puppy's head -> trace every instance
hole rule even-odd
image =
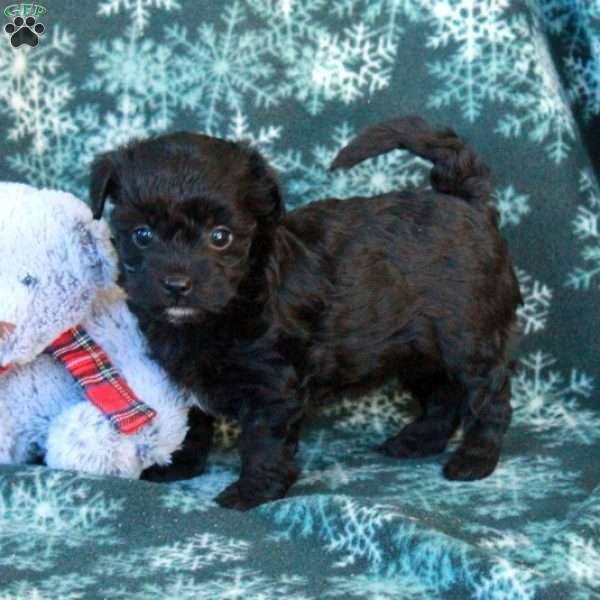
[[[201,322],[209,313],[220,313],[237,294],[243,281],[251,277],[261,254],[268,251],[269,241],[284,211],[275,175],[258,152],[243,145],[194,133],[177,133],[137,142],[95,158],[91,168],[90,194],[95,217],[101,217],[107,197],[115,204],[111,219],[120,261],[121,281],[132,303],[153,318],[174,323]]]

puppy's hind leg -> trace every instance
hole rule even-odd
[[[460,420],[460,409],[464,395],[464,387],[446,381],[442,383],[422,383],[418,386],[411,386],[411,390],[421,404],[422,414],[414,421],[405,426],[397,435],[390,438],[379,448],[382,453],[395,458],[420,458],[441,453],[445,450],[450,439],[458,427]]]
[[[485,377],[473,377],[466,381],[469,390],[463,426],[464,430],[464,437],[461,445],[444,467],[444,474],[447,479],[456,480],[475,480],[485,478],[493,472],[499,460],[503,439],[511,420],[512,410],[510,402],[511,392],[510,377],[511,371],[503,365],[490,370]]]

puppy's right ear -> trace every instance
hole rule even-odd
[[[89,195],[94,219],[98,220],[102,217],[106,200],[110,196],[114,203],[116,199],[115,195],[118,185],[114,156],[111,152],[102,154],[97,155],[92,162],[90,169]]]

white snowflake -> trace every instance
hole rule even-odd
[[[249,543],[241,540],[230,539],[210,533],[200,533],[187,540],[155,549],[145,562],[148,568],[152,570],[164,569],[168,571],[177,571],[184,570],[195,571],[208,565],[219,563],[228,564],[246,559],[250,545]]]
[[[543,36],[535,25],[529,22],[524,14],[511,15],[512,3],[508,0],[425,0],[434,31],[428,38],[427,45],[433,49],[452,47],[453,51],[449,58],[429,63],[429,70],[440,82],[439,89],[431,95],[429,105],[434,108],[457,105],[461,107],[464,117],[472,122],[478,119],[489,102],[498,103],[508,111],[498,122],[498,132],[508,137],[516,137],[527,131],[532,142],[545,143],[548,154],[554,162],[560,162],[566,157],[570,141],[574,139],[574,123],[556,71]]]
[[[396,530],[393,537],[395,544],[395,554],[398,558],[388,566],[388,571],[411,579],[416,578],[425,586],[434,590],[438,593],[447,591],[458,585],[471,588],[474,583],[471,571],[474,566],[475,558],[471,556],[467,545],[461,541],[433,528],[422,529],[415,519],[405,519]]]
[[[530,430],[545,434],[549,445],[555,446],[566,442],[587,445],[593,444],[600,440],[600,416],[597,410],[587,408],[584,401],[591,396],[594,389],[592,377],[573,369],[566,379],[560,372],[550,369],[557,361],[550,355],[539,351],[520,358],[520,369],[512,381],[512,394],[515,424],[526,426]]]
[[[586,585],[593,589],[600,589],[600,549],[597,538],[593,539],[584,539],[577,533],[571,532],[566,535],[567,547],[564,551],[564,554],[567,558],[566,563],[566,567],[576,583]]]
[[[531,276],[521,269],[516,269],[519,284],[523,298],[524,304],[518,308],[517,312],[519,321],[519,326],[524,335],[538,332],[545,329],[552,297],[552,290],[546,285],[532,278]]]
[[[424,17],[424,9],[420,2],[413,0],[337,0],[332,7],[334,14],[360,20],[375,28],[378,33],[383,33],[389,40],[391,44],[397,44],[401,35],[404,31],[402,26],[406,19],[412,22],[417,22]]]
[[[500,227],[505,227],[509,225],[519,225],[524,217],[530,213],[529,196],[525,194],[518,193],[512,185],[496,190],[494,196],[494,203],[500,215]]]
[[[576,217],[573,222],[573,230],[577,238],[586,243],[580,253],[582,260],[587,263],[585,267],[577,267],[568,275],[567,285],[576,289],[589,289],[594,281],[600,273],[600,232],[598,228],[598,221],[600,217],[600,192],[591,171],[583,170],[580,176],[580,192],[586,196],[585,205],[578,205]]]
[[[491,598],[495,600],[533,600],[538,590],[538,580],[535,571],[521,568],[517,568],[504,559],[499,559],[489,572],[489,575],[482,577],[481,581],[477,583],[472,597],[476,600],[487,600]]]
[[[128,12],[130,18],[133,23],[133,28],[137,35],[142,34],[144,29],[149,24],[150,12],[154,9],[163,9],[167,11],[176,10],[181,8],[178,0],[103,0],[99,5],[98,10],[98,14],[104,16],[110,16],[115,15],[121,12]],[[128,22],[124,27],[131,29]]]
[[[261,127],[257,133],[253,133],[249,125],[247,116],[238,110],[231,120],[227,129],[226,137],[231,140],[248,142],[253,146],[260,149],[266,155],[274,153],[273,144],[281,137],[282,128],[278,126],[270,125],[266,127]]]
[[[151,39],[139,38],[132,32],[125,38],[117,38],[109,42],[99,41],[91,43],[90,54],[94,61],[94,69],[85,80],[83,89],[97,93],[106,93],[115,101],[114,110],[100,110],[97,105],[89,105],[80,111],[79,120],[85,123],[85,151],[81,158],[86,165],[96,152],[104,151],[126,142],[133,138],[161,132],[170,125],[179,107],[179,96],[182,84],[171,78],[170,71],[174,53],[166,46],[160,46]]]
[[[517,137],[524,131],[529,130],[528,137],[539,145],[550,139],[545,146],[549,158],[558,164],[566,157],[570,149],[570,144],[575,138],[575,125],[561,81],[551,56],[547,41],[541,33],[536,29],[529,34],[534,38],[525,55],[528,59],[530,72],[527,76],[528,87],[520,92],[516,90],[512,93],[511,102],[515,110],[505,115],[499,122],[497,130],[507,137]]]
[[[185,571],[195,572],[210,566],[243,561],[247,558],[250,546],[248,542],[211,533],[196,533],[188,538],[174,543],[160,546],[146,546],[145,549],[112,554],[99,559],[95,569],[98,575],[111,577],[120,576],[127,576],[134,572],[137,565],[142,565],[146,574],[155,576],[158,572]]]
[[[384,16],[381,20],[385,25],[374,26],[371,19],[363,19],[362,15],[369,7],[360,8],[361,17],[354,16],[345,6],[320,0],[287,0],[283,1],[265,0],[250,0],[248,3],[255,15],[261,18],[264,27],[253,43],[266,51],[270,58],[282,67],[285,77],[281,80],[277,91],[282,98],[292,97],[305,105],[309,113],[315,115],[322,111],[325,103],[332,100],[338,100],[346,104],[361,98],[368,97],[389,85],[395,54],[394,34],[398,30]],[[328,26],[333,17],[338,18]],[[398,4],[392,0],[391,5]]]
[[[301,538],[314,537],[318,538],[327,552],[334,553],[339,557],[333,567],[340,568],[355,564],[358,560],[365,560],[372,564],[379,564],[384,560],[385,550],[380,535],[394,518],[395,514],[392,508],[377,504],[361,505],[357,499],[343,495],[329,496],[315,495],[298,497],[290,501],[283,501],[264,506],[259,509],[272,518],[278,530],[270,536],[274,541],[291,540],[296,536]]]
[[[476,543],[486,552],[504,557],[512,562],[533,570],[544,583],[544,587],[564,587],[569,590],[569,598],[576,600],[588,600],[589,590],[598,587],[598,559],[600,555],[596,542],[596,535],[587,540],[579,534],[577,524],[567,518],[570,526],[565,529],[565,519],[532,520],[524,525],[520,523],[513,528],[496,529],[492,527],[469,525],[468,530],[479,538]]]
[[[322,34],[327,33],[324,17],[332,6],[328,0],[246,0],[246,4],[252,12],[264,25],[257,40],[267,51],[270,56],[277,58],[288,64],[293,63],[298,57],[303,47],[313,43]]]
[[[86,546],[92,538],[96,545],[115,545],[123,542],[118,534],[118,518],[123,507],[123,499],[106,498],[104,491],[94,491],[88,481],[76,475],[39,469],[16,474],[10,478],[0,478],[0,566],[39,571],[52,567],[65,549],[74,549]]]
[[[372,565],[365,574],[341,577],[330,577],[328,581],[334,584],[334,588],[327,597],[340,597],[343,593],[382,600],[397,598],[399,589],[412,598],[426,600],[446,593],[458,597],[497,598],[506,598],[512,600],[530,600],[534,584],[527,569],[515,568],[503,560],[486,560],[472,553],[469,545],[454,537],[448,536],[435,529],[424,529],[400,512],[398,521],[388,526],[388,532],[393,532],[391,539],[381,538],[392,560],[386,560],[384,565]],[[508,592],[512,588],[513,596],[502,596],[500,591]],[[482,590],[490,590],[491,596],[482,595]]]
[[[304,47],[297,58],[290,64],[286,66],[286,77],[281,87],[282,94],[293,96],[307,107],[308,113],[315,115],[323,110],[325,103],[337,99],[345,104],[349,104],[365,96],[370,96],[389,85],[392,69],[394,55],[393,48],[387,38],[371,32],[362,22],[345,29],[342,33],[321,33],[313,44]]]
[[[494,99],[497,93],[501,92],[502,78],[508,53],[512,51],[510,45],[514,40],[514,25],[505,18],[509,0],[484,0],[478,3],[471,0],[435,0],[429,3],[430,16],[435,31],[427,38],[427,46],[435,50],[455,45],[455,50],[448,59],[429,63],[429,71],[443,82],[441,88],[433,93],[430,99],[430,105],[435,108],[460,103],[465,118],[472,122],[479,117],[487,100]],[[513,69],[519,65],[510,65]]]
[[[521,531],[516,531],[509,529],[505,529],[499,530],[492,527],[486,526],[477,523],[471,524],[468,528],[469,532],[474,534],[480,539],[477,539],[477,545],[487,551],[512,557],[517,552],[521,558],[526,555],[528,556],[528,562],[531,560],[539,561],[544,551],[531,536]]]
[[[186,28],[177,25],[167,29],[166,38],[173,56],[170,66],[170,79],[178,82],[182,107],[195,111],[202,130],[208,133],[219,132],[227,110],[234,114],[242,110],[253,101],[255,106],[264,109],[274,105],[280,92],[274,82],[275,74],[272,66],[267,59],[265,48],[260,43],[260,32],[244,28],[248,16],[240,2],[233,2],[223,8],[220,28],[207,22],[201,24],[195,33],[190,34]]]

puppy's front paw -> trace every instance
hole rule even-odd
[[[475,455],[458,451],[457,453],[453,455],[443,468],[443,473],[446,478],[450,480],[471,481],[482,479],[491,474],[494,470],[498,462],[499,456],[495,454],[487,456]]]
[[[214,499],[221,507],[243,511],[248,510],[267,501],[258,497],[245,497],[242,493],[239,481],[230,485],[226,488]]]

